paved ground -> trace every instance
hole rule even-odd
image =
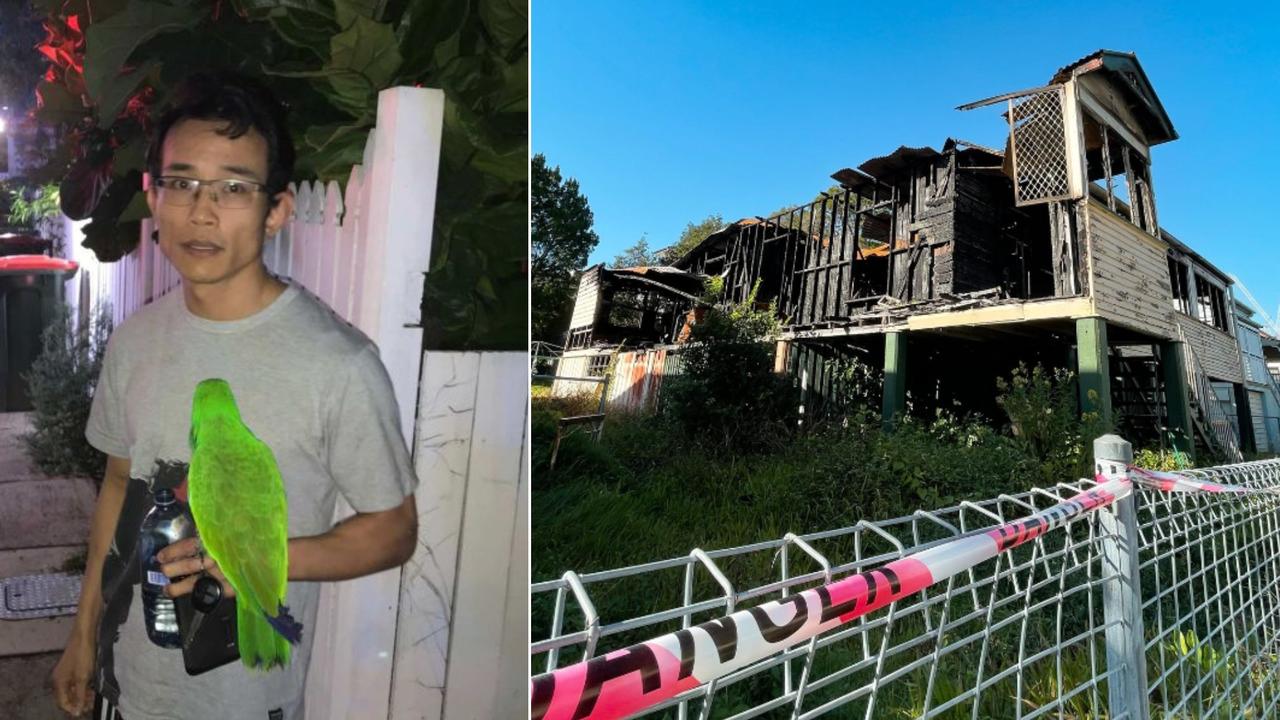
[[[47,684],[47,680],[58,658],[60,653],[45,653],[29,656],[0,658],[0,705],[6,718],[13,720],[67,720],[68,716],[57,708]]]
[[[30,416],[25,413],[0,413],[0,578],[61,571],[65,564],[84,553],[96,495],[93,482],[83,478],[50,478],[40,473],[29,461],[19,436],[29,430]],[[69,634],[73,616],[17,621],[0,621],[0,714],[7,720],[47,720],[66,718],[54,705],[47,679]]]

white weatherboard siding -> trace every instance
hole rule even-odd
[[[1092,290],[1096,311],[1110,322],[1166,338],[1176,337],[1167,260],[1167,246],[1111,212],[1098,202],[1091,199],[1088,216],[1090,228],[1090,250],[1092,254]]]
[[[600,271],[598,267],[584,272],[581,276],[569,327],[570,330],[592,325],[600,304],[599,290],[600,282]]]
[[[1173,313],[1177,322],[1207,375],[1214,379],[1234,383],[1243,382],[1243,374],[1236,340],[1232,335],[1181,313]]]

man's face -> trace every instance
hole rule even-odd
[[[287,218],[291,207],[290,197],[284,193],[274,208],[265,192],[254,193],[249,207],[232,209],[220,207],[214,202],[212,191],[203,184],[193,204],[178,207],[163,201],[152,177],[152,188],[147,194],[147,200],[156,223],[161,250],[188,284],[216,285],[257,270],[265,234],[275,232]],[[161,151],[161,176],[177,176],[204,181],[234,179],[263,183],[267,180],[267,141],[254,129],[235,139],[217,133],[226,125],[221,121],[184,120],[172,127],[166,135]]]

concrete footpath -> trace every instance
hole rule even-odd
[[[47,477],[32,465],[20,437],[30,429],[29,413],[0,413],[0,578],[62,571],[65,565],[84,554],[97,491],[89,478]],[[0,714],[11,720],[42,720],[66,717],[54,704],[47,680],[70,632],[75,616],[26,620],[0,620]]]

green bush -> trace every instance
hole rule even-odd
[[[772,306],[758,307],[755,298],[758,285],[742,303],[721,308],[722,284],[719,278],[712,278],[702,299],[709,307],[705,315],[692,329],[689,342],[681,352],[682,372],[666,380],[663,389],[663,411],[690,439],[727,451],[776,448],[796,426],[794,393],[789,379],[774,373],[772,340],[777,336],[779,325]]]
[[[33,406],[33,431],[23,438],[37,467],[46,474],[85,476],[101,482],[107,456],[88,444],[85,433],[93,392],[98,380],[107,341],[112,329],[110,310],[104,302],[87,332],[81,332],[71,324],[68,306],[61,304],[42,337],[43,346],[29,373],[25,376]]]
[[[1051,483],[1093,477],[1092,440],[1111,430],[1096,413],[1080,413],[1077,402],[1077,386],[1074,374],[1066,369],[1047,370],[1039,365],[1029,368],[1020,363],[1010,378],[997,378],[998,402],[1009,418],[1012,435],[1025,452],[1042,466],[1041,481]]]
[[[1139,467],[1151,470],[1164,471],[1176,471],[1194,467],[1188,456],[1184,453],[1174,450],[1168,450],[1163,449],[1141,449],[1136,452],[1133,463]]]

